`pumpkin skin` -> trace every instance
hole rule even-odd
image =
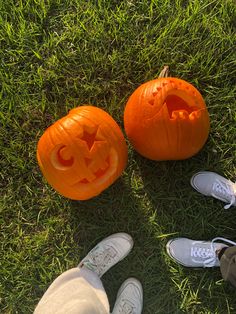
[[[159,78],[145,83],[138,87],[130,97],[126,105],[124,113],[124,124],[126,133],[135,150],[145,157],[154,160],[179,160],[188,158],[196,154],[203,146],[208,138],[210,126],[209,119],[209,115],[204,101],[198,90],[193,86],[184,80],[172,77],[166,78]]]
[[[110,115],[101,109],[91,106],[81,106],[71,110],[68,115],[57,121],[46,130],[40,139],[37,146],[37,157],[39,165],[44,176],[51,186],[62,195],[68,198],[76,200],[84,200],[89,199],[99,194],[114,182],[120,176],[126,165],[127,161],[127,146],[122,132],[117,124]]]

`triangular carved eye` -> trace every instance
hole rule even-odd
[[[152,106],[154,105],[154,99],[152,99],[147,102]]]

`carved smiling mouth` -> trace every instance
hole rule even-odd
[[[88,180],[88,178],[84,178],[73,184],[73,187],[77,187],[81,189],[82,188],[82,184],[86,189],[86,185],[90,183],[95,183],[101,184],[105,183],[108,179],[109,178],[113,176],[117,170],[118,161],[118,157],[116,152],[112,147],[109,153],[109,154],[109,155],[106,159],[103,167],[98,169],[94,174],[95,178],[91,179],[93,180]]]
[[[153,120],[157,116],[159,116],[161,110],[164,110],[168,116],[170,120],[181,119],[186,119],[193,120],[200,117],[202,109],[197,106],[192,105],[194,104],[189,105],[187,101],[186,101],[181,97],[177,95],[173,94],[170,94],[164,99],[162,104],[154,115],[149,119],[147,120]],[[155,97],[153,100],[153,98],[148,102],[151,106],[155,106]]]
[[[173,118],[173,113],[176,111],[184,111],[189,115],[193,112],[199,109],[199,108],[191,106],[190,106],[180,97],[176,95],[169,95],[165,100],[165,102],[169,115],[170,118]]]
[[[110,158],[108,157],[105,159],[104,166],[103,168],[99,168],[96,172],[94,172],[95,179],[89,181],[87,178],[83,178],[83,179],[77,182],[77,183],[81,183],[86,184],[90,183],[100,178],[106,173],[110,166]],[[92,161],[90,159],[86,158],[85,157],[85,162],[87,167],[89,167],[89,165],[90,165]]]

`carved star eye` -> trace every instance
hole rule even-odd
[[[76,137],[78,138],[86,143],[87,146],[89,151],[91,151],[92,148],[96,140],[96,139],[98,128],[91,133],[89,133],[85,130],[84,129],[83,136],[81,137]]]

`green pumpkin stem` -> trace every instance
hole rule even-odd
[[[167,65],[166,64],[160,73],[158,77],[159,78],[167,78],[169,75],[169,66]]]

